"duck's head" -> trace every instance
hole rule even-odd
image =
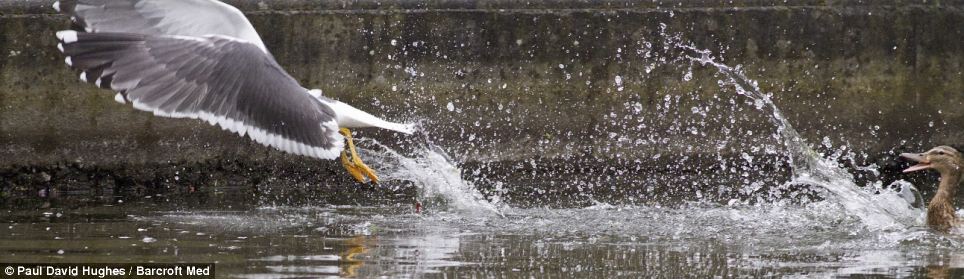
[[[901,157],[917,163],[917,164],[906,169],[902,172],[906,173],[930,169],[936,170],[942,174],[950,173],[961,172],[964,167],[964,161],[960,152],[953,148],[948,146],[938,146],[924,153],[902,153]]]

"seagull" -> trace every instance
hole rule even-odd
[[[351,176],[360,182],[378,183],[378,178],[372,169],[362,162],[356,151],[349,128],[375,127],[412,135],[415,125],[389,122],[342,102],[323,96],[321,90],[304,88],[278,64],[246,17],[236,7],[214,0],[61,0],[53,4],[54,9],[70,17],[80,31],[66,30],[57,32],[58,48],[66,57],[65,64],[80,71],[80,80],[116,92],[115,100],[161,117],[199,119],[262,144],[293,154],[329,160],[341,157],[341,162]]]

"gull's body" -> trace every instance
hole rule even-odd
[[[343,163],[357,179],[359,171],[374,180],[378,180],[354,153],[348,128],[375,127],[406,133],[413,133],[413,125],[388,122],[344,103],[322,96],[320,90],[307,90],[278,65],[247,18],[236,8],[215,0],[64,0],[55,2],[54,8],[69,16],[86,31],[58,31],[59,48],[66,56],[65,63],[81,71],[81,80],[118,92],[115,101],[132,104],[135,109],[153,112],[156,116],[200,119],[261,143],[290,153],[322,159],[336,159],[341,152]],[[346,159],[345,144],[346,136],[352,153],[351,160]]]
[[[904,153],[900,156],[918,164],[904,170],[905,173],[930,169],[940,172],[941,180],[935,195],[927,206],[927,223],[931,228],[943,232],[947,232],[961,223],[955,214],[954,201],[957,189],[962,181],[962,174],[964,174],[964,161],[960,152],[953,148],[948,146],[940,146],[923,153],[918,154],[912,153]]]

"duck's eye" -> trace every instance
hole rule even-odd
[[[945,152],[941,151],[937,151],[936,154],[939,155],[945,155]]]

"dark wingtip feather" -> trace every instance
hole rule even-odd
[[[113,74],[109,74],[109,75],[102,76],[94,83],[97,85],[101,88],[104,89],[112,89],[111,85],[113,78]],[[125,96],[126,99],[126,92],[124,92]]]
[[[70,24],[71,24],[70,29],[83,32],[89,32],[88,25],[83,18],[78,16],[76,12],[77,0],[61,0],[55,2],[52,6],[55,10],[62,14],[70,16],[71,21]]]
[[[74,15],[76,10],[77,1],[75,0],[60,0],[55,2],[52,6],[55,10],[61,13],[68,15]]]
[[[68,58],[64,59],[71,68],[81,70],[81,79],[90,84],[96,84],[103,89],[111,89],[113,73],[103,76],[105,70],[113,65],[113,61],[133,44],[142,43],[146,35],[136,34],[112,33],[88,33],[72,31],[62,31],[57,34],[59,42],[58,48]]]

